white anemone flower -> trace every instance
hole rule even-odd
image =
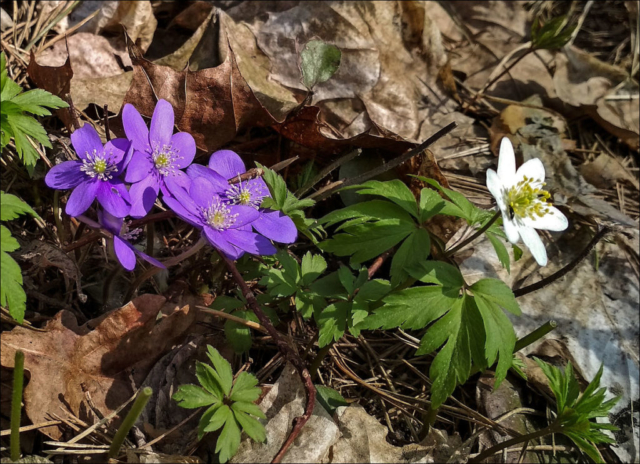
[[[550,197],[549,193],[543,189],[545,185],[545,171],[542,162],[538,159],[532,159],[526,162],[516,171],[516,164],[513,146],[508,138],[502,138],[500,149],[497,174],[492,168],[487,171],[487,187],[496,200],[498,208],[502,214],[504,227],[507,238],[511,243],[516,244],[521,239],[528,248],[539,265],[544,267],[547,263],[547,256],[544,244],[535,229],[558,231],[565,230],[568,226],[568,219],[548,201]]]

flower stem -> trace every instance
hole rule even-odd
[[[527,335],[517,340],[514,349],[514,353],[519,351],[537,341],[546,335],[557,327],[556,321],[552,320],[547,322]]]
[[[20,459],[20,434],[21,408],[23,389],[24,354],[24,353],[18,349],[15,353],[11,410],[11,417],[10,426],[11,430],[10,441],[10,453],[11,461],[16,462]]]
[[[302,428],[311,417],[315,404],[316,391],[307,368],[303,360],[295,350],[275,328],[268,317],[261,308],[254,294],[245,281],[243,277],[232,260],[220,252],[220,256],[227,266],[248,304],[251,308],[261,324],[270,334],[284,358],[292,364],[298,372],[305,387],[307,398],[304,414],[294,419],[292,431],[272,461],[274,463],[280,463],[288,449],[300,432]]]
[[[466,246],[467,245],[472,242],[490,228],[501,215],[501,211],[496,211],[493,217],[483,226],[479,229],[472,235],[468,238],[453,248],[445,252],[444,256],[447,258]]]
[[[153,392],[153,390],[149,387],[145,387],[138,395],[135,401],[127,415],[117,431],[111,444],[108,455],[109,459],[115,459],[123,443],[126,436],[144,409],[150,398]]]
[[[515,297],[519,297],[543,288],[564,276],[572,270],[585,259],[597,244],[611,229],[605,226],[604,225],[592,239],[583,251],[571,262],[566,266],[553,274],[533,284],[513,291]]]

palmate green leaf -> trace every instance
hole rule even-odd
[[[409,272],[412,277],[424,283],[430,283],[452,288],[458,290],[465,284],[463,277],[459,269],[452,265],[441,261],[425,261],[409,269]]]
[[[198,427],[198,440],[202,440],[205,433],[205,429],[209,424],[212,418],[215,413],[223,404],[222,402],[215,404],[208,408],[203,414],[199,422]]]
[[[208,423],[203,428],[204,432],[212,432],[217,430],[221,428],[226,422],[230,421],[234,421],[232,413],[228,405],[224,404],[217,408],[209,419]]]
[[[452,203],[445,201],[445,205],[439,210],[439,214],[444,214],[465,219],[469,225],[479,224],[489,219],[493,214],[493,212],[481,209],[472,204],[463,194],[441,186],[437,181],[421,176],[413,176],[431,185],[440,191],[450,199]]]
[[[429,232],[423,228],[418,228],[405,239],[395,253],[392,259],[390,272],[391,276],[391,284],[395,286],[405,281],[409,275],[408,269],[426,261],[430,254],[431,242]]]
[[[264,425],[238,408],[242,403],[234,403],[231,407],[236,420],[244,432],[246,432],[249,437],[258,442],[262,443],[266,441],[266,433]]]
[[[572,366],[570,362],[568,363],[564,373],[559,369],[537,358],[533,358],[537,363],[549,381],[549,385],[556,398],[556,402],[558,415],[563,414],[567,406],[572,407],[580,392],[579,385],[573,374]]]
[[[229,459],[235,455],[240,444],[241,434],[240,428],[231,410],[229,410],[229,417],[226,421],[217,442],[215,451],[219,453],[218,458],[220,463],[226,463]]]
[[[321,249],[339,256],[351,256],[351,264],[355,265],[378,256],[396,245],[417,229],[415,223],[403,222],[392,220],[385,220],[372,223],[360,224],[346,228],[344,233],[337,234],[331,239],[319,244]]]
[[[508,251],[506,247],[499,237],[497,237],[494,233],[487,231],[485,234],[494,248],[499,260],[502,265],[507,271],[510,275],[510,257]]]
[[[375,302],[381,299],[391,291],[391,286],[390,282],[382,279],[373,279],[366,282],[361,286],[360,285],[359,290],[354,299],[357,302]]]
[[[194,385],[180,385],[179,390],[171,397],[174,401],[178,402],[178,406],[183,408],[192,409],[211,405],[220,402],[220,399],[198,386]]]
[[[327,268],[326,260],[320,255],[312,255],[309,251],[302,257],[301,268],[301,282],[303,286],[307,286],[314,282]]]
[[[403,208],[407,212],[417,219],[419,219],[418,208],[415,197],[405,183],[397,179],[383,182],[372,180],[360,185],[348,188],[351,189],[358,189],[358,194],[365,195],[374,195],[381,196]]]
[[[490,301],[507,310],[513,314],[518,316],[521,315],[521,310],[511,289],[502,281],[498,279],[483,279],[473,284],[470,288],[475,296],[481,296],[486,300]]]
[[[207,355],[211,362],[214,368],[214,375],[224,394],[226,397],[230,394],[233,381],[233,374],[230,363],[221,356],[218,350],[209,345],[207,347]]]
[[[17,240],[11,236],[9,229],[0,224],[0,266],[1,270],[0,277],[0,304],[8,308],[11,316],[20,323],[23,321],[26,308],[26,295],[22,286],[23,282],[20,265],[7,253],[17,250],[19,247]]]
[[[470,375],[472,363],[481,366],[485,365],[483,349],[484,334],[480,315],[472,297],[465,296],[458,299],[447,313],[430,327],[422,338],[421,343],[416,355],[429,354],[445,343],[432,362],[429,373],[432,380],[431,395],[432,408],[438,408],[453,391],[457,385],[464,384]]]
[[[32,143],[35,143],[17,127],[14,121],[15,116],[7,120],[13,134],[16,150],[21,159],[27,168],[32,171],[35,166],[38,159],[39,159],[39,155]]]
[[[324,226],[329,227],[343,221],[352,220],[358,218],[363,219],[358,223],[385,220],[395,220],[398,222],[412,223],[413,221],[410,215],[390,202],[381,200],[373,200],[355,204],[332,212],[323,217],[320,221]],[[339,230],[346,227],[344,224]],[[352,223],[357,225],[357,222]]]
[[[62,108],[67,108],[68,104],[63,100],[56,96],[42,89],[35,89],[19,94],[10,100],[21,107],[23,111],[31,113],[40,116],[47,116],[52,114],[48,111],[45,107],[57,109]]]
[[[265,285],[272,296],[283,297],[289,296],[295,293],[298,288],[298,283],[300,280],[300,267],[295,259],[285,250],[281,250],[275,255],[282,269],[271,268],[265,271],[263,279],[261,279],[260,284]]]
[[[224,392],[218,380],[217,375],[212,367],[206,364],[196,361],[196,376],[200,384],[204,388],[213,395],[221,399],[225,396]]]
[[[424,188],[421,192],[419,208],[420,210],[420,216],[419,220],[421,224],[442,211],[445,206],[445,201],[437,192],[429,188]]]
[[[28,214],[32,215],[34,217],[39,218],[39,215],[25,202],[19,198],[17,196],[0,191],[0,220],[6,221],[14,219],[21,215]]]
[[[248,414],[255,416],[262,419],[266,419],[266,415],[262,411],[259,406],[255,404],[241,401],[238,401],[232,404],[232,408],[237,411],[241,411]]]
[[[300,67],[302,75],[302,81],[306,88],[311,90],[319,83],[325,82],[333,76],[340,66],[341,56],[341,52],[339,48],[323,41],[314,39],[306,43],[300,54]]]
[[[319,328],[319,336],[318,341],[319,347],[323,347],[334,341],[339,340],[344,334],[348,326],[348,320],[351,315],[351,302],[336,302],[328,306],[318,315],[317,320]]]
[[[247,326],[231,320],[226,320],[225,322],[224,329],[225,335],[235,352],[240,354],[249,351],[252,345],[251,329]],[[257,316],[251,311],[234,311],[232,314],[237,317],[254,322],[258,322]]]
[[[311,292],[321,297],[334,299],[337,298],[346,300],[349,296],[343,286],[338,275],[337,270],[315,281],[310,288]]]
[[[241,402],[248,402],[250,403],[258,399],[261,393],[261,389],[257,387],[258,381],[255,376],[246,372],[241,372],[235,380],[230,397],[231,400]]]
[[[224,295],[218,295],[208,308],[214,309],[220,311],[230,312],[233,310],[244,307],[247,303],[235,298]]]
[[[317,385],[315,386],[317,393],[317,398],[321,405],[326,409],[328,413],[332,416],[337,408],[343,406],[349,405],[342,395],[337,391],[332,388],[321,385]]]

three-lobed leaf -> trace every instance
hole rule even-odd
[[[329,44],[321,40],[315,39],[306,43],[300,55],[300,66],[303,84],[310,90],[314,88],[319,83],[325,82],[333,76],[340,66],[341,56],[341,52],[335,45]]]

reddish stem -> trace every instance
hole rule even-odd
[[[272,463],[280,463],[289,448],[313,413],[316,391],[305,363],[296,351],[279,332],[275,329],[270,320],[261,308],[253,293],[238,270],[234,262],[222,253],[219,253],[240,289],[247,302],[259,320],[260,324],[268,331],[284,358],[290,362],[296,369],[305,387],[307,397],[307,401],[304,414],[294,419],[292,431],[275,457],[273,458]]]

